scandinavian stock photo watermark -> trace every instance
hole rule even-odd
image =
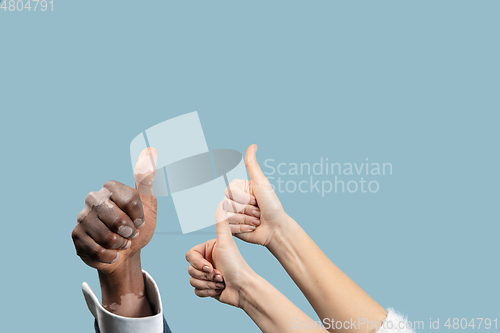
[[[320,328],[327,329],[337,329],[352,330],[363,329],[376,330],[382,328],[385,330],[394,330],[395,332],[406,329],[421,330],[437,330],[441,329],[456,330],[463,330],[467,329],[478,330],[498,330],[498,318],[429,318],[428,322],[422,320],[418,321],[412,321],[405,319],[401,321],[393,321],[389,320],[379,321],[371,321],[365,318],[352,319],[349,321],[339,321],[332,318],[324,318],[323,320],[311,321],[302,321],[294,317],[291,321],[291,329],[316,329]]]
[[[321,157],[316,161],[312,163],[308,162],[288,162],[290,163],[279,162],[274,159],[266,159],[263,164],[263,172],[269,180],[275,191],[279,193],[314,193],[321,194],[322,198],[331,193],[376,193],[380,190],[382,177],[390,177],[393,173],[393,167],[392,163],[386,162],[371,162],[368,157],[362,162],[329,162],[329,159]]]

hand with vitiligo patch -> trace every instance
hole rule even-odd
[[[77,224],[72,233],[73,240],[77,254],[87,265],[98,270],[102,293],[102,304],[107,310],[120,315],[130,317],[142,317],[151,315],[151,309],[147,301],[141,267],[140,253],[142,248],[148,244],[154,233],[156,225],[157,209],[157,202],[153,190],[153,183],[156,167],[157,153],[154,148],[147,148],[141,152],[134,171],[135,189],[115,181],[107,181],[100,191],[89,193],[85,199],[85,208],[77,215]]]

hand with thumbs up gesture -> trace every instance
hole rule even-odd
[[[232,237],[231,229],[227,220],[228,214],[222,208],[223,201],[221,201],[216,210],[216,217],[217,239],[213,239],[194,247],[186,253],[186,259],[190,264],[188,271],[191,277],[190,282],[195,289],[195,294],[200,297],[206,297],[211,296],[226,304],[232,305],[236,307],[241,307],[239,293],[243,285],[246,285],[247,281],[252,280],[256,275],[241,255]],[[221,271],[224,271],[224,284],[222,278]]]
[[[228,214],[228,218],[233,234],[237,237],[247,242],[262,245],[271,249],[279,246],[278,236],[287,233],[288,224],[291,219],[285,212],[276,194],[269,181],[262,171],[256,159],[257,145],[252,145],[246,150],[245,163],[246,167],[250,176],[250,181],[237,179],[232,181],[226,189],[225,194],[226,196],[223,201],[223,208]]]
[[[290,323],[294,320],[301,322],[309,322],[313,320],[304,313],[268,282],[253,271],[243,258],[233,238],[231,227],[228,220],[230,214],[223,209],[224,200],[217,206],[216,217],[217,238],[198,245],[194,247],[186,253],[186,258],[190,265],[187,272],[191,275],[190,283],[195,289],[195,294],[201,297],[211,296],[223,303],[243,309],[259,327],[264,332],[292,332],[296,331]],[[224,276],[224,283],[212,281],[213,271],[216,276]],[[314,331],[327,332],[319,326],[313,329]]]
[[[141,317],[151,315],[151,309],[145,296],[144,283],[141,267],[140,250],[149,243],[155,231],[157,212],[157,201],[152,189],[156,167],[157,151],[153,148],[147,148],[141,152],[134,171],[135,189],[129,187],[116,181],[107,181],[99,192],[90,192],[85,199],[85,207],[77,217],[77,224],[72,233],[73,240],[77,254],[86,264],[98,270],[102,292],[102,303],[107,310],[123,316],[134,317]],[[126,297],[130,304],[122,304],[122,296],[134,293],[135,297]]]
[[[235,236],[245,241],[266,246],[281,264],[312,305],[321,320],[332,318],[342,322],[347,321],[351,318],[366,318],[372,322],[381,321],[386,317],[386,311],[331,261],[321,250],[298,223],[285,213],[279,200],[271,185],[257,163],[256,156],[257,146],[253,145],[247,149],[245,162],[251,181],[235,180],[231,182],[225,192],[226,197],[223,202],[223,209],[227,212],[231,230]],[[226,272],[221,268],[222,273],[227,282]]]
[[[214,297],[225,303],[235,306],[239,306],[239,297],[233,290],[238,290],[253,273],[240,254],[232,238],[232,234],[245,241],[270,247],[278,245],[277,235],[286,232],[289,217],[284,211],[280,202],[269,182],[260,168],[256,160],[257,145],[251,145],[246,152],[245,163],[251,179],[250,181],[237,179],[232,181],[225,191],[225,197],[218,206],[216,214],[217,230],[217,238],[196,246],[186,253],[186,259],[191,264],[187,270],[191,278],[190,283],[195,289],[195,294],[200,297]],[[232,259],[224,260],[228,255],[220,255],[228,250],[222,250],[220,246],[233,248]],[[225,243],[221,245],[219,238],[223,235]],[[220,273],[224,271],[224,278]],[[220,223],[225,219],[225,224]],[[225,281],[225,285],[221,282]]]

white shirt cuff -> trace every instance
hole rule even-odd
[[[163,333],[163,310],[159,290],[153,278],[144,270],[142,270],[144,278],[147,297],[152,309],[156,314],[148,317],[132,318],[119,316],[110,312],[103,308],[97,297],[90,287],[85,281],[82,285],[82,290],[88,307],[97,321],[101,333],[112,333],[116,332],[125,333],[139,332],[152,333]]]

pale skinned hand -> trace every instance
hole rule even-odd
[[[225,288],[224,282],[221,272],[213,268],[213,260],[212,255],[216,241],[216,239],[213,239],[198,245],[189,250],[186,254],[186,260],[191,264],[188,268],[188,274],[191,276],[190,283],[195,289],[195,294],[200,297],[206,297],[219,295],[221,291]]]
[[[85,199],[85,207],[77,218],[77,224],[72,233],[73,239],[77,254],[87,265],[107,274],[111,273],[123,266],[132,256],[140,251],[151,240],[156,226],[157,202],[152,189],[152,182],[154,178],[157,154],[155,148],[147,148],[140,155],[134,173],[136,188],[134,189],[116,181],[107,181],[99,192],[90,192]]]
[[[222,208],[223,201],[217,206],[216,217],[217,239],[213,239],[198,245],[189,250],[186,254],[186,259],[190,264],[188,272],[191,277],[190,282],[195,289],[195,294],[200,297],[204,297],[211,296],[223,303],[238,307],[242,307],[241,299],[240,295],[241,289],[249,280],[254,279],[256,275],[241,255],[233,238],[227,214]],[[203,267],[210,268],[204,272]],[[218,276],[221,280],[213,280]]]
[[[247,242],[257,244],[263,245],[268,247],[273,244],[276,234],[286,232],[287,221],[289,217],[285,212],[278,198],[269,181],[265,176],[256,160],[257,145],[252,145],[246,150],[245,163],[246,167],[250,176],[251,181],[238,179],[231,182],[225,192],[226,197],[223,201],[223,208],[228,214],[232,232],[237,237]]]

